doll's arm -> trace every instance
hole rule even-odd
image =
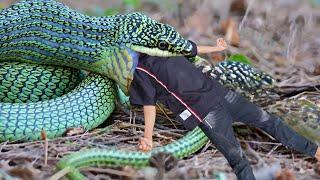
[[[145,123],[145,128],[144,137],[140,138],[139,143],[139,149],[143,151],[148,151],[152,150],[153,146],[153,140],[152,138],[155,121],[156,113],[156,107],[152,105],[147,105],[143,106],[143,107]]]

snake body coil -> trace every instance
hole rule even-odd
[[[89,75],[74,89],[65,95],[60,97],[34,103],[0,103],[0,141],[15,141],[13,140],[26,141],[41,139],[41,131],[44,130],[49,138],[60,137],[68,128],[80,126],[87,130],[97,127],[100,124],[111,114],[115,107],[115,87],[112,81],[98,75]],[[11,65],[2,64],[2,68],[0,68],[0,74],[5,71],[10,72]],[[46,93],[40,89],[39,91],[33,92],[33,96],[38,97],[43,97],[40,95]],[[51,76],[47,80],[54,81],[53,79],[63,78],[62,73],[55,76]],[[58,70],[64,72],[67,70],[60,68],[55,68],[57,73]],[[22,92],[17,94],[17,96],[26,97],[21,95],[27,94]],[[44,87],[50,83],[42,86],[44,90],[51,90]],[[43,80],[38,82],[44,82],[45,76],[42,76]],[[20,64],[14,64],[16,68]],[[10,95],[7,97],[16,97],[16,96]],[[39,66],[40,69],[45,67]],[[14,75],[9,73],[6,75]],[[14,74],[18,78],[18,74]],[[29,76],[33,78],[37,76]],[[29,80],[30,84],[33,81]],[[34,79],[38,81],[40,79]],[[25,67],[24,63],[22,66]]]

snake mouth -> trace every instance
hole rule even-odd
[[[183,56],[183,54],[175,53],[168,51],[161,50],[157,48],[151,48],[140,46],[135,45],[131,45],[130,47],[132,50],[137,52],[141,54],[146,54],[150,56],[164,57],[177,56]]]
[[[189,58],[191,57],[195,57],[197,54],[197,45],[193,42],[189,40],[188,43],[188,48],[185,49],[180,52],[172,52],[168,50],[162,50],[158,48],[154,47],[147,47],[136,45],[129,45],[129,48],[138,53],[142,54],[146,54],[150,56],[163,57],[181,56],[185,56]]]
[[[192,46],[192,49],[190,54],[185,57],[193,57],[197,56],[197,54],[198,52],[196,43],[192,42],[194,41],[189,40],[189,42]]]

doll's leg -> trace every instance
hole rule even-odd
[[[281,143],[286,146],[302,153],[307,154],[314,157],[317,149],[317,145],[304,137],[295,132],[287,125],[285,123],[281,118],[274,115],[269,114],[243,97],[236,93],[232,91],[228,91],[225,96],[227,107],[232,117],[235,121],[239,121],[252,126],[257,127],[262,129],[268,133]]]
[[[228,161],[230,165],[233,169],[239,180],[250,180],[255,179],[250,164],[243,153],[241,147],[239,143],[235,137],[232,125],[232,117],[227,112],[226,108],[223,104],[219,104],[205,117],[204,122],[199,125],[200,127],[219,151],[223,154]]]

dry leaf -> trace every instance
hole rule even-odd
[[[80,128],[71,128],[67,129],[66,134],[66,136],[71,136],[83,134],[85,131],[82,127],[78,127]]]
[[[45,130],[42,130],[41,133],[41,138],[42,140],[46,140],[47,138],[47,136]]]
[[[4,174],[15,179],[34,180],[43,179],[41,175],[41,171],[38,171],[40,170],[34,168],[30,162],[30,164],[15,166],[11,166],[9,165],[9,161],[1,161],[0,164],[0,169],[4,171],[1,173],[5,173]],[[0,178],[1,180],[1,175]]]
[[[121,168],[123,172],[124,172],[129,176],[124,176],[120,179],[125,180],[129,180],[134,179],[131,177],[137,176],[137,173],[135,169],[129,166],[125,166]]]
[[[320,162],[318,162],[315,166],[314,172],[315,171],[319,176],[320,174]]]
[[[296,180],[296,178],[294,172],[291,170],[286,168],[284,169],[278,174],[277,174],[275,179],[278,180]]]
[[[201,13],[202,12],[197,12],[195,13],[187,19],[185,23],[187,27],[193,27],[191,28],[197,31],[197,32],[202,33],[206,31],[209,21],[208,23],[204,17],[208,16]],[[203,20],[205,21],[202,21]]]
[[[219,62],[224,60],[225,58],[224,54],[222,53],[216,52],[218,53],[214,53],[211,55],[211,59],[216,62]]]
[[[31,166],[26,166],[22,167],[16,166],[18,167],[15,167],[9,170],[8,173],[9,174],[12,176],[16,177],[20,177],[22,179],[27,180],[31,180],[40,179],[42,178],[39,178],[40,171],[39,170],[34,168]]]
[[[234,46],[239,46],[240,42],[240,37],[237,28],[237,23],[231,18],[226,19],[228,20],[221,21],[221,24],[220,24],[222,31],[225,35],[225,38],[228,43]]]
[[[230,8],[230,12],[239,14],[240,15],[244,15],[246,11],[247,7],[247,3],[246,0],[235,0],[231,3]]]
[[[320,65],[316,66],[316,67],[314,71],[314,75],[320,75]]]

